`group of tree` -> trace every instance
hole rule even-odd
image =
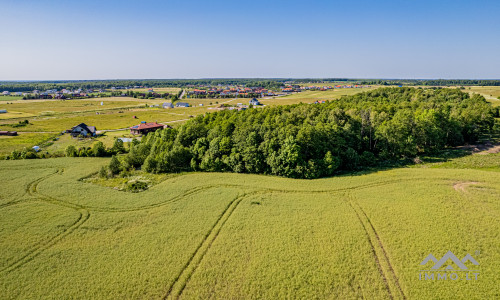
[[[321,104],[302,104],[272,107],[260,110],[230,111],[221,111],[198,116],[177,129],[160,130],[143,137],[142,141],[131,146],[129,153],[114,161],[115,171],[138,168],[155,173],[189,171],[230,172],[268,174],[296,178],[315,178],[329,176],[344,170],[354,170],[375,164],[380,161],[408,159],[424,153],[430,153],[449,147],[475,142],[481,134],[492,129],[494,122],[494,108],[481,96],[476,94],[471,96],[457,89],[383,88],[358,94]]]
[[[95,142],[91,147],[83,147],[77,148],[73,145],[68,145],[65,150],[65,156],[70,157],[103,157],[126,153],[127,151],[122,140],[120,139],[115,139],[112,148],[106,148],[104,144],[100,141]]]

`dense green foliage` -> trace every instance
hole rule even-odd
[[[411,88],[385,88],[342,98],[328,103],[313,105],[303,104],[242,111],[222,111],[196,117],[179,128],[158,131],[145,137],[140,144],[133,146],[124,160],[124,169],[142,166],[148,172],[175,172],[190,170],[269,174],[295,178],[316,178],[331,175],[340,170],[353,170],[374,164],[378,160],[390,160],[415,157],[421,153],[430,153],[448,146],[455,146],[476,141],[480,134],[489,131],[494,123],[493,110],[482,96],[464,93],[457,89],[426,90]]]

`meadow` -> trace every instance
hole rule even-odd
[[[301,103],[312,103],[316,101],[325,101],[334,100],[339,98],[344,95],[353,95],[361,92],[365,92],[380,87],[378,86],[374,87],[366,88],[356,88],[334,89],[323,91],[315,90],[317,91],[306,91],[285,96],[265,98],[259,100],[263,105],[267,105],[271,106],[278,105],[285,105]]]
[[[143,193],[128,193],[85,180],[110,160],[103,158],[65,158],[24,161],[0,161],[0,176],[4,179],[0,200],[0,291],[3,298],[71,298],[226,299],[259,298],[326,299],[330,298],[407,299],[439,298],[492,299],[500,297],[498,270],[500,266],[500,223],[500,168],[481,169],[474,160],[463,159],[455,165],[424,164],[416,168],[388,169],[314,180],[298,180],[258,175],[222,173],[183,173],[167,177]],[[419,280],[420,263],[430,252],[439,258],[449,250],[461,258],[470,253],[479,263],[480,274],[477,281]],[[499,154],[472,155],[492,161],[500,161]]]

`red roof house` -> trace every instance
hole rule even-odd
[[[157,130],[162,129],[166,127],[165,125],[154,122],[151,123],[141,122],[141,124],[130,127],[130,132],[133,134],[146,134],[150,132],[153,132]]]

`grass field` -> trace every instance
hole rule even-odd
[[[0,291],[3,298],[104,298],[203,299],[276,298],[313,299],[333,298],[402,299],[495,299],[500,297],[498,270],[500,266],[500,173],[494,165],[484,169],[475,161],[463,157],[444,164],[429,164],[416,168],[404,168],[314,180],[297,180],[257,175],[209,173],[189,173],[166,177],[164,181],[141,193],[128,193],[82,180],[100,169],[109,159],[87,158],[67,158],[25,161],[0,161],[0,174],[3,184],[0,200]],[[427,281],[419,279],[420,262],[431,252],[439,259],[449,250],[461,258],[470,253],[479,263],[480,274],[478,281],[454,280]],[[500,161],[500,154],[476,155],[494,163]]]
[[[18,100],[23,98],[23,96],[18,96],[10,95],[8,96],[4,95],[0,95],[0,101],[13,101]]]
[[[57,136],[56,134],[48,133],[24,133],[17,136],[0,136],[0,154],[8,154],[14,150],[23,150],[23,148],[30,148],[36,145],[40,144]]]
[[[470,93],[477,93],[482,95],[495,106],[500,106],[500,86],[470,86],[472,87],[467,87],[466,90]]]
[[[378,87],[372,87],[370,88],[358,88],[334,89],[323,91],[306,91],[286,96],[258,99],[262,104],[271,106],[276,105],[285,105],[301,103],[312,103],[316,101],[325,100],[334,100],[339,98],[343,95],[352,95],[358,93],[368,91]]]

